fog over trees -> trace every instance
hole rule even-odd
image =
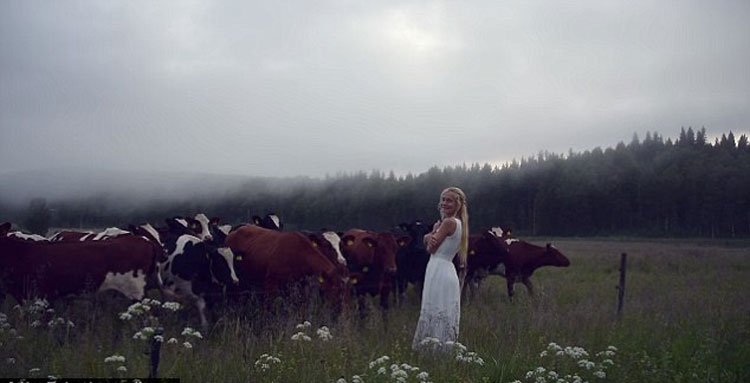
[[[43,231],[44,221],[52,228],[99,228],[149,222],[160,226],[166,217],[192,215],[201,212],[231,224],[251,221],[252,216],[274,212],[280,216],[288,229],[322,229],[343,230],[354,227],[385,231],[404,221],[419,219],[429,222],[436,220],[439,191],[450,185],[460,186],[467,194],[472,232],[495,226],[510,227],[518,235],[581,236],[604,236],[621,235],[665,237],[750,238],[750,148],[746,134],[736,138],[731,131],[709,143],[705,129],[682,128],[678,139],[666,139],[657,133],[649,133],[642,139],[636,136],[628,143],[620,142],[614,147],[561,154],[545,152],[500,166],[475,164],[441,168],[433,167],[423,173],[400,176],[378,170],[332,176],[321,179],[304,177],[280,179],[207,176],[181,183],[179,188],[167,188],[158,183],[139,186],[152,189],[152,193],[141,193],[108,191],[89,194],[57,195],[26,190],[27,203],[0,199],[0,221],[12,221],[16,227],[29,231]],[[6,183],[6,193],[13,193]]]

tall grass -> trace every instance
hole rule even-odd
[[[324,306],[296,303],[291,307],[276,302],[274,313],[264,313],[255,305],[214,308],[212,328],[198,336],[184,329],[198,324],[194,309],[187,306],[176,312],[159,308],[158,323],[144,315],[125,320],[118,317],[131,303],[109,295],[94,302],[81,298],[56,304],[53,311],[35,311],[30,303],[18,308],[10,298],[0,308],[0,377],[115,377],[148,375],[150,342],[132,338],[147,326],[164,328],[164,340],[161,344],[160,377],[175,377],[184,382],[392,382],[494,382],[575,380],[621,382],[750,382],[750,251],[745,247],[661,241],[556,240],[556,246],[572,260],[570,268],[540,268],[532,278],[537,292],[532,298],[520,284],[513,303],[508,302],[504,279],[490,276],[473,297],[463,300],[459,341],[467,348],[462,355],[474,352],[480,359],[462,359],[414,352],[410,346],[419,311],[418,294],[411,289],[404,304],[394,304],[384,320],[372,299],[369,315],[361,320],[354,309],[331,321]],[[616,316],[620,253],[629,254],[623,317]],[[594,365],[606,367],[604,378],[592,374],[597,369]]]

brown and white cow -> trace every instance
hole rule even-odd
[[[226,239],[226,243],[241,260],[234,263],[240,280],[239,286],[242,291],[261,291],[267,303],[284,292],[288,287],[305,285],[311,281],[318,284],[325,299],[338,311],[346,300],[347,278],[339,272],[337,266],[319,250],[322,244],[315,239],[300,232],[286,232],[269,229],[254,225],[243,225],[230,232]]]
[[[29,241],[9,235],[5,228],[0,228],[6,235],[0,235],[0,271],[5,290],[19,302],[32,297],[45,298],[52,301],[65,296],[97,291],[114,290],[133,300],[141,300],[145,295],[147,283],[153,278],[156,260],[163,254],[162,249],[154,243],[136,235],[123,235],[98,241],[72,242]]]

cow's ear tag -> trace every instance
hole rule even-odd
[[[357,284],[358,283],[358,279],[355,277],[354,277],[350,279],[350,283],[353,285]]]
[[[325,280],[323,277],[324,276],[318,276],[318,281],[321,285],[322,284],[326,281]]]
[[[405,242],[404,241],[400,241],[398,242],[399,246],[404,246],[405,244]]]
[[[311,241],[313,247],[316,248],[318,247],[318,243],[315,241]]]
[[[241,256],[236,256],[235,259],[237,261],[242,261],[243,259],[243,257]]]
[[[369,271],[369,267],[366,266],[362,268],[362,272],[367,273]]]
[[[347,246],[351,246],[355,243],[351,240],[349,240],[346,242]]]
[[[471,250],[469,253],[469,255],[475,255],[475,250]]]
[[[367,242],[367,246],[369,247],[373,247],[373,244],[371,242]]]

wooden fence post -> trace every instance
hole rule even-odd
[[[626,275],[627,255],[626,253],[622,253],[620,263],[620,274],[619,285],[617,286],[618,292],[618,302],[617,313],[618,321],[622,316],[622,311],[624,302],[625,286]]]
[[[150,368],[149,379],[158,379],[158,370],[160,359],[160,349],[163,342],[163,327],[157,327],[152,338],[151,345],[150,358],[151,364]]]

